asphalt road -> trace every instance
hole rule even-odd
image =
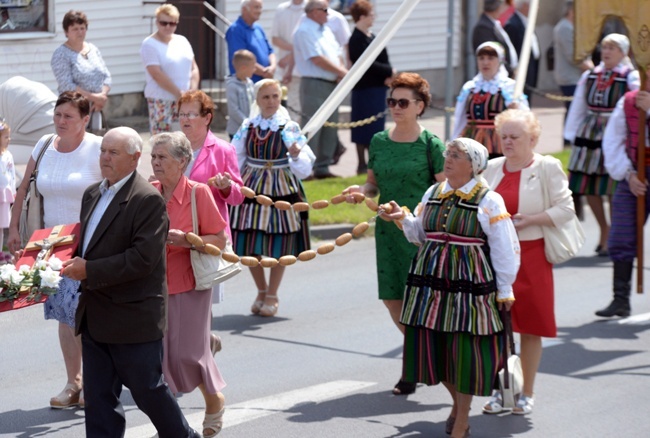
[[[228,385],[224,392],[227,402],[223,437],[323,438],[328,437],[444,437],[444,422],[451,408],[447,392],[441,387],[419,387],[416,394],[406,397],[393,397],[389,391],[399,378],[401,363],[401,339],[382,304],[377,300],[373,239],[361,239],[313,261],[288,268],[280,294],[280,310],[277,317],[268,319],[248,315],[255,288],[247,271],[226,283],[226,302],[214,306],[213,329],[223,337],[223,350],[215,357]],[[600,321],[592,312],[608,303],[611,295],[611,262],[591,255],[596,244],[594,222],[589,214],[584,224],[589,238],[579,257],[555,268],[558,338],[545,340],[544,354],[536,385],[535,408],[531,415],[522,417],[510,415],[489,416],[480,414],[484,399],[474,398],[470,421],[473,437],[650,437],[648,398],[650,383],[650,300],[648,295],[633,295],[633,317],[624,320]],[[0,314],[0,437],[84,437],[83,410],[54,411],[48,407],[49,398],[59,392],[66,381],[55,322],[43,320],[41,306]],[[151,437],[155,433],[126,390],[122,396],[127,413],[127,437]],[[203,401],[198,391],[180,397],[179,402],[192,425],[200,429]]]

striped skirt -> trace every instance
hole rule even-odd
[[[232,234],[233,248],[236,254],[240,256],[265,256],[278,258],[285,255],[297,255],[301,252],[310,249],[310,235],[307,212],[298,213],[292,210],[281,210],[271,206],[265,206],[258,203],[253,199],[246,198],[243,203],[230,209],[230,221]],[[297,202],[305,202],[306,198],[302,185],[288,167],[278,168],[258,168],[246,167],[242,176],[245,185],[251,188],[258,194],[266,195],[274,201],[285,201],[293,204]]]
[[[453,333],[440,332],[420,327],[406,326],[403,354],[403,370],[402,377],[403,381],[422,383],[429,385],[435,385],[441,382],[449,382],[459,393],[481,396],[489,396],[492,390],[498,387],[498,373],[503,367],[503,352],[506,347],[505,332],[486,336],[478,336],[463,332]]]

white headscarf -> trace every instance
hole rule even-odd
[[[254,85],[254,95],[255,99],[251,106],[249,116],[250,120],[260,114],[260,109],[257,103],[257,98],[258,94],[262,87],[271,85],[272,84],[276,85],[282,94],[282,86],[279,80],[272,79],[267,78],[259,81]],[[290,118],[287,109],[280,105],[276,114],[279,113],[284,116],[288,119]]]
[[[449,142],[447,146],[456,146],[458,149],[467,153],[471,161],[473,177],[476,181],[481,183],[488,188],[488,182],[481,176],[487,167],[489,156],[487,148],[477,141],[470,138],[459,137]]]

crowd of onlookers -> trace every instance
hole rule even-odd
[[[85,407],[87,435],[123,435],[125,421],[119,398],[123,384],[157,428],[160,437],[199,436],[186,422],[173,396],[199,388],[206,400],[202,436],[217,436],[223,424],[225,382],[213,357],[221,348],[220,337],[211,332],[211,303],[223,299],[224,285],[197,289],[191,254],[208,253],[209,244],[260,260],[298,256],[311,248],[308,212],[274,207],[243,195],[243,186],[281,206],[308,201],[301,181],[335,177],[328,168],[345,152],[335,127],[323,127],[307,141],[294,117],[306,124],[373,41],[374,4],[359,0],[348,6],[355,28],[325,0],[291,0],[281,4],[274,15],[271,43],[258,23],[263,7],[262,0],[241,0],[241,14],[226,32],[230,73],[226,80],[229,143],[211,132],[216,104],[200,89],[200,75],[189,40],[175,32],[181,16],[175,5],[163,4],[155,11],[156,31],[142,42],[140,52],[145,71],[153,175],[140,176],[136,170],[143,142],[134,129],[122,127],[106,131],[102,114],[111,86],[111,76],[96,46],[85,40],[89,20],[82,11],[69,11],[62,20],[66,41],[53,52],[51,63],[60,94],[54,108],[54,134],[43,136],[33,150],[25,174],[34,174],[44,200],[43,227],[82,222],[76,256],[65,262],[59,291],[44,303],[45,319],[56,319],[67,378],[64,389],[50,400],[51,408]],[[572,96],[563,135],[571,150],[568,178],[558,160],[535,153],[542,126],[530,109],[530,94],[516,95],[513,75],[518,66],[530,1],[514,1],[514,11],[503,27],[499,19],[505,8],[503,0],[487,0],[471,37],[479,73],[462,86],[456,102],[453,137],[446,145],[418,122],[432,101],[428,82],[417,73],[395,71],[384,48],[352,90],[352,119],[361,120],[388,109],[393,123],[385,130],[384,117],[351,130],[358,157],[357,173],[366,175],[364,184],[341,188],[347,202],[378,196],[381,208],[375,234],[379,296],[404,338],[403,368],[394,395],[415,393],[418,383],[444,385],[454,401],[445,429],[453,437],[469,436],[469,409],[473,395],[490,396],[482,411],[491,414],[504,411],[503,393],[495,386],[507,357],[506,318],[519,335],[524,385],[511,412],[525,416],[533,411],[535,379],[542,355],[542,337],[555,337],[553,266],[545,253],[545,229],[561,227],[575,216],[575,195],[585,195],[601,229],[596,253],[614,261],[614,300],[597,316],[628,316],[632,263],[636,253],[636,198],[646,194],[646,185],[636,176],[638,133],[633,122],[650,109],[650,94],[639,90],[640,76],[628,57],[630,42],[622,33],[612,32],[602,38],[598,62],[573,60],[573,2],[567,2],[566,13],[554,30],[555,77],[564,95]],[[29,184],[27,177],[16,187],[13,159],[9,151],[10,125],[0,119],[0,228],[9,228],[7,247],[13,252],[22,249],[19,218]],[[250,312],[263,317],[276,316],[285,264],[267,270],[260,265],[249,268],[257,290]],[[525,84],[535,88],[541,50],[534,36]],[[608,222],[602,198],[609,197],[616,213]],[[335,110],[328,120],[339,121]],[[186,237],[196,233],[200,243]]]

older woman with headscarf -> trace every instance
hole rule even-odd
[[[554,308],[554,294],[553,265],[546,259],[543,227],[561,226],[576,215],[566,176],[559,159],[534,153],[541,132],[541,126],[533,112],[520,110],[506,110],[495,118],[496,129],[501,138],[504,149],[504,157],[490,160],[484,176],[492,188],[503,197],[507,210],[512,216],[521,246],[521,265],[513,287],[518,302],[512,309],[512,330],[520,334],[520,355],[523,374],[523,390],[511,413],[521,415],[532,413],[535,378],[542,358],[542,337],[553,338],[557,336]],[[494,391],[492,398],[483,407],[484,413],[495,414],[503,410],[503,398],[500,391]],[[551,205],[543,205],[546,197]]]
[[[496,42],[486,42],[478,46],[476,54],[479,72],[474,78],[464,84],[457,99],[452,138],[463,137],[471,138],[486,146],[488,150],[490,158],[497,157],[502,155],[501,143],[494,129],[494,117],[508,108],[530,108],[524,95],[516,99],[514,95],[515,81],[509,77],[504,65],[505,53],[503,46]]]
[[[251,111],[252,116],[245,120],[233,139],[244,184],[257,194],[268,196],[271,200],[293,203],[307,201],[300,179],[310,176],[315,157],[297,123],[290,120],[288,113],[280,104],[282,94],[279,80],[263,79],[255,84],[256,101]],[[285,255],[297,255],[310,248],[310,239],[307,212],[297,213],[293,209],[285,210],[261,204],[247,197],[242,204],[231,209],[231,224],[234,250],[239,256],[272,257],[277,259]],[[268,282],[262,266],[250,267],[258,292],[251,309],[252,314],[268,317],[276,315],[279,304],[277,294],[286,266],[278,265],[270,269]]]
[[[389,211],[382,218],[396,221],[409,241],[420,246],[411,266],[406,286],[401,322],[406,326],[403,356],[403,380],[434,385],[442,382],[451,395],[454,404],[446,423],[446,432],[456,438],[469,436],[468,416],[473,395],[489,396],[495,386],[505,358],[506,340],[500,310],[509,310],[514,301],[512,286],[520,264],[519,245],[515,229],[500,195],[490,190],[481,175],[487,166],[488,150],[473,139],[459,138],[446,145],[444,170],[446,181],[435,184],[426,191],[414,215],[391,200]]]
[[[607,243],[609,228],[604,209],[602,196],[612,196],[616,183],[608,175],[604,165],[604,157],[602,151],[602,140],[606,125],[618,101],[626,92],[639,89],[640,85],[639,73],[634,68],[627,56],[630,44],[628,37],[614,33],[606,36],[601,43],[601,63],[593,69],[583,73],[574,93],[574,98],[567,116],[564,132],[564,138],[573,144],[569,164],[569,188],[575,194],[587,195],[587,200],[600,228],[599,243],[595,252],[600,256],[609,256]]]
[[[157,179],[153,184],[159,189],[165,201],[170,222],[167,241],[167,282],[169,295],[167,308],[168,316],[168,328],[163,341],[163,375],[172,393],[189,393],[198,387],[202,393],[206,404],[205,416],[203,424],[203,437],[215,437],[222,429],[225,399],[221,391],[225,383],[213,358],[210,347],[211,305],[211,290],[197,290],[190,255],[191,251],[205,252],[206,244],[211,244],[223,249],[227,241],[226,222],[221,216],[210,191],[206,185],[191,181],[183,174],[193,157],[189,140],[180,132],[157,134],[150,139],[152,168]],[[198,234],[203,241],[203,246],[194,246],[185,237],[188,232],[193,232],[192,201],[192,191],[195,190],[195,201],[198,223]]]

